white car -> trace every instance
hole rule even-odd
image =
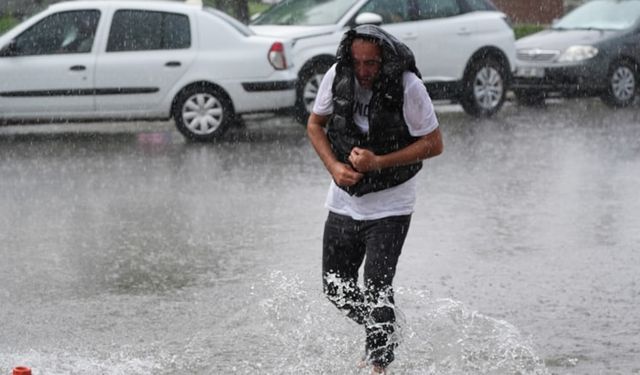
[[[358,24],[369,23],[379,24],[386,30],[408,45],[416,55],[417,65],[433,99],[451,99],[461,104],[467,113],[478,116],[490,116],[497,112],[503,104],[512,72],[515,66],[515,37],[505,15],[497,10],[489,0],[287,0],[273,6],[254,19],[250,26],[255,32],[262,35],[285,36],[295,38],[293,64],[298,76],[296,111],[299,119],[304,122],[313,105],[322,76],[334,61],[337,47],[344,32]]]
[[[288,38],[257,36],[246,26],[225,14],[211,8],[166,1],[74,1],[55,4],[15,27],[0,37],[0,122],[25,121],[117,119],[166,119],[173,117],[180,132],[190,140],[207,141],[221,135],[238,114],[289,108],[295,103],[295,72],[290,68],[292,41]]]

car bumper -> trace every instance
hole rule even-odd
[[[533,91],[542,92],[548,94],[557,93],[564,96],[597,94],[606,88],[607,76],[606,64],[598,64],[592,61],[591,63],[561,66],[539,65],[535,65],[519,63],[516,68],[511,84],[511,88],[515,91]]]

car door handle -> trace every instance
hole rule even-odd
[[[170,61],[166,63],[165,66],[170,67],[177,67],[181,66],[181,63],[178,61]]]
[[[471,35],[471,31],[466,28],[460,28],[457,32],[458,35],[464,36]]]
[[[72,71],[82,71],[86,70],[86,66],[80,65],[73,65],[75,66],[71,66],[70,69]]]

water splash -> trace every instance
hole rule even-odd
[[[365,351],[365,330],[346,317],[324,296],[320,278],[277,271],[245,283],[221,283],[206,291],[196,289],[170,297],[131,297],[133,301],[123,301],[120,295],[102,298],[109,308],[106,312],[102,303],[87,303],[80,301],[67,307],[79,329],[70,331],[58,341],[34,337],[34,346],[26,346],[22,343],[4,348],[0,353],[0,373],[9,371],[14,366],[25,365],[42,374],[96,374],[119,375],[195,373],[206,375],[210,374],[313,375],[327,374],[344,375],[369,373],[355,366]],[[538,375],[549,374],[532,346],[512,324],[472,311],[461,302],[448,299],[434,299],[430,291],[396,288],[395,296],[399,338],[396,360],[391,366],[392,373],[399,375],[525,374]],[[34,322],[46,322],[55,310],[42,306],[32,318]],[[101,316],[105,332],[94,326],[94,316]],[[57,334],[55,328],[48,332],[44,323],[40,327],[44,336]],[[74,332],[82,332],[83,336],[77,338]],[[138,308],[131,308],[134,299]]]
[[[402,348],[412,360],[405,365],[413,370],[406,373],[455,374],[550,374],[529,342],[520,333],[517,328],[505,321],[492,318],[467,308],[462,302],[449,299],[438,299],[424,298],[424,294],[418,291],[405,290],[396,293],[401,296],[403,304],[409,304],[412,313],[407,312],[406,341]],[[424,360],[418,360],[422,355]],[[416,349],[420,350],[417,356]],[[428,368],[428,372],[423,371]]]
[[[152,358],[132,358],[125,350],[119,349],[106,358],[100,358],[96,354],[78,353],[45,353],[32,351],[24,353],[12,354],[0,353],[0,369],[6,369],[1,372],[9,375],[10,369],[18,365],[25,365],[32,368],[34,374],[60,375],[103,374],[119,375],[132,374],[148,374],[157,373],[162,369],[161,364]]]
[[[391,368],[396,374],[431,374],[435,375],[474,374],[523,374],[541,375],[549,373],[531,345],[520,333],[517,328],[507,322],[489,317],[467,308],[462,302],[449,299],[434,299],[428,291],[396,288],[396,297],[400,343],[396,353],[396,359]],[[277,271],[270,274],[261,285],[254,285],[252,289],[264,316],[269,335],[270,352],[274,355],[273,360],[265,360],[258,365],[248,363],[232,368],[237,373],[250,373],[258,368],[265,374],[363,374],[354,365],[364,352],[364,330],[346,318],[323,297],[320,285],[309,285],[299,276]]]

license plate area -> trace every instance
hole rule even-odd
[[[544,68],[534,67],[517,67],[516,70],[515,75],[519,77],[532,78],[542,78],[546,75],[545,74]]]

